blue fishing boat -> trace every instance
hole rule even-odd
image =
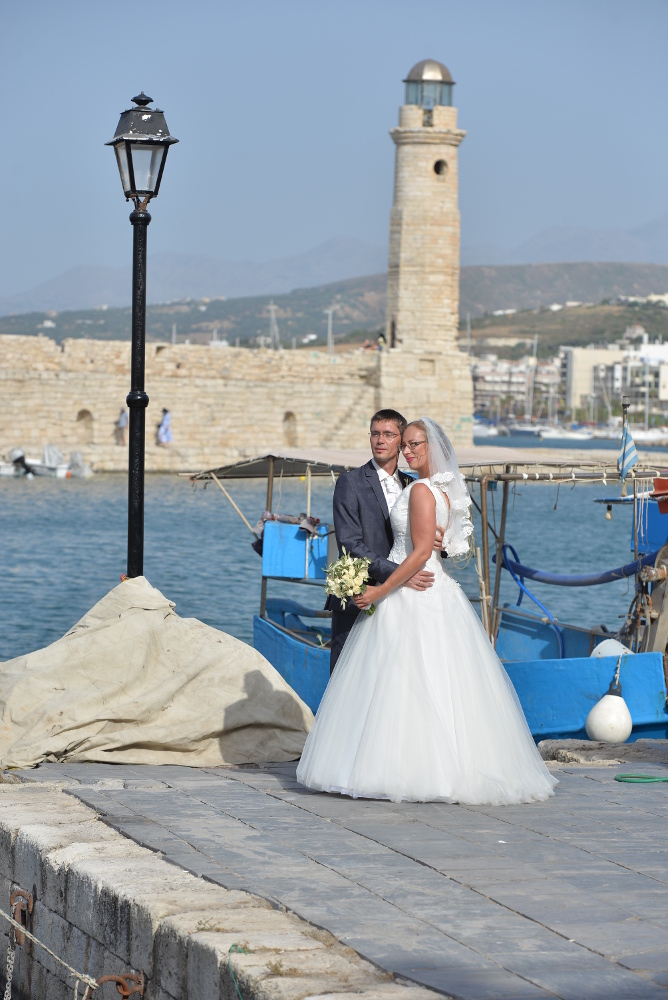
[[[489,467],[467,476],[474,502],[482,517],[482,554],[479,574],[483,622],[515,687],[535,738],[586,738],[585,723],[590,710],[603,697],[617,673],[633,723],[631,739],[668,736],[667,685],[668,600],[664,600],[668,562],[668,514],[662,514],[646,484],[659,475],[658,469],[636,468],[631,471],[632,495],[595,498],[610,511],[615,503],[633,507],[631,539],[634,560],[622,566],[578,575],[556,574],[523,565],[513,545],[507,543],[505,535],[509,490],[514,484],[621,483],[617,468],[603,463],[569,464],[565,462],[534,463]],[[531,582],[562,587],[604,586],[620,579],[634,580],[633,598],[619,631],[612,633],[602,625],[583,628],[558,620],[530,590]],[[488,495],[500,486],[503,494],[499,531],[495,531],[488,517]],[[519,588],[515,604],[499,604],[501,576],[506,571]],[[490,550],[494,547],[491,563],[495,566],[494,583],[490,588]],[[525,597],[534,604],[534,611],[522,606]],[[615,655],[600,655],[613,644]],[[475,485],[479,490],[476,502]]]
[[[632,471],[633,495],[624,501],[634,508],[633,559],[628,565],[579,576],[561,576],[523,565],[516,551],[505,539],[509,491],[513,484],[603,483],[608,486],[620,480],[615,467],[599,463],[543,462],[525,453],[480,448],[459,460],[482,524],[475,560],[480,594],[468,596],[478,604],[482,621],[515,687],[534,738],[584,737],[586,717],[617,675],[633,720],[632,740],[641,736],[668,736],[666,645],[668,641],[668,598],[664,601],[668,563],[668,514],[662,515],[637,484],[659,474],[659,470],[643,468]],[[315,523],[310,517],[311,478],[328,477],[333,483],[338,475],[365,462],[365,452],[288,451],[244,460],[188,476],[194,482],[214,481],[243,517],[227,488],[231,479],[263,478],[267,483],[267,497],[262,529],[246,524],[256,535],[254,546],[262,557],[260,609],[253,622],[254,644],[313,710],[317,709],[329,679],[330,613],[323,608],[326,566],[338,555],[332,525]],[[599,626],[585,628],[557,620],[530,590],[531,581],[557,586],[593,586],[624,578],[635,580],[634,601],[617,634]],[[289,519],[271,513],[275,478],[305,478],[307,489],[307,512]],[[303,586],[304,600],[266,594],[269,580]],[[508,573],[519,589],[516,603],[499,604],[501,573]],[[499,489],[502,495],[500,528],[495,530],[488,517],[488,494]],[[597,646],[613,637],[618,640],[614,655],[598,655]],[[619,502],[621,498],[602,497],[601,503]],[[536,610],[526,608],[530,600]]]

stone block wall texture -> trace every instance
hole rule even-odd
[[[234,458],[283,447],[364,447],[369,416],[379,405],[379,355],[352,352],[331,357],[314,352],[277,352],[192,345],[148,345],[146,355],[146,387],[150,400],[147,415],[147,469],[203,469]],[[65,340],[61,348],[49,338],[1,336],[0,341],[0,454],[17,445],[37,458],[46,442],[56,444],[64,453],[79,449],[97,470],[127,468],[127,450],[114,444],[115,423],[129,388],[130,343],[87,340]],[[174,442],[170,448],[157,448],[154,437],[163,406],[171,411]]]
[[[443,360],[435,351],[424,353],[394,351],[366,353],[356,350],[330,356],[321,352],[252,350],[194,345],[148,344],[146,352],[146,389],[151,400],[147,412],[146,458],[148,471],[195,471],[239,458],[285,447],[365,448],[370,415],[381,406],[393,406],[412,416],[428,411],[437,419],[447,419],[446,428],[457,440],[458,426],[471,412],[457,413],[457,396],[442,393],[442,380],[457,368],[466,368],[465,355]],[[2,335],[0,339],[0,456],[17,446],[36,459],[46,443],[54,444],[66,455],[77,449],[96,471],[124,471],[127,467],[127,448],[115,444],[115,423],[129,389],[130,342],[66,339],[61,346],[49,338]],[[169,448],[158,448],[154,439],[163,406],[171,411],[174,442]]]

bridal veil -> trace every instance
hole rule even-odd
[[[432,484],[442,490],[447,497],[450,508],[450,514],[444,535],[443,546],[449,557],[466,555],[469,549],[469,540],[473,530],[470,512],[471,501],[464,478],[460,471],[453,447],[443,428],[429,417],[421,417],[417,423],[425,428],[428,443],[430,480]]]

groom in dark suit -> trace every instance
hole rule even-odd
[[[402,490],[413,479],[398,469],[398,460],[403,432],[406,426],[406,419],[394,409],[381,409],[372,417],[370,425],[371,460],[362,467],[343,474],[338,479],[334,493],[334,522],[336,538],[340,555],[343,549],[357,557],[368,557],[371,561],[369,567],[370,583],[376,584],[383,583],[398,566],[387,558],[393,545],[390,512]],[[344,610],[339,599],[330,594],[325,607],[332,611],[332,627],[330,672],[333,670],[348,635],[359,613],[352,601],[348,601]],[[433,584],[434,576],[430,571],[420,570],[404,585],[419,590],[426,590]],[[436,547],[440,548],[443,530],[437,527]]]

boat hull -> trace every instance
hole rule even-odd
[[[532,734],[536,739],[574,737],[586,738],[585,723],[589,711],[607,691],[617,666],[617,657],[590,657],[589,653],[602,636],[593,637],[582,630],[564,628],[566,658],[558,658],[558,645],[554,629],[539,621],[528,621],[504,608],[505,625],[499,633],[499,650],[506,670],[516,690]],[[254,645],[269,661],[311,709],[316,712],[329,680],[330,649],[306,642],[286,633],[272,621],[254,616]],[[668,737],[667,694],[663,668],[663,659],[660,653],[643,653],[624,656],[620,672],[623,694],[632,716],[634,729],[631,739],[647,735]]]
[[[257,615],[254,618],[254,646],[275,668],[299,696],[315,714],[319,705],[330,677],[330,650],[306,643],[285,633],[272,622]]]
[[[607,691],[616,671],[617,657],[581,657],[562,659],[544,659],[504,663],[505,668],[516,690],[532,734],[538,739],[582,736],[586,740],[585,723],[588,713]],[[666,711],[666,689],[663,670],[663,656],[659,653],[642,653],[623,657],[620,674],[623,695],[631,714],[635,738],[646,735],[648,729],[665,739],[668,729],[668,715]]]

